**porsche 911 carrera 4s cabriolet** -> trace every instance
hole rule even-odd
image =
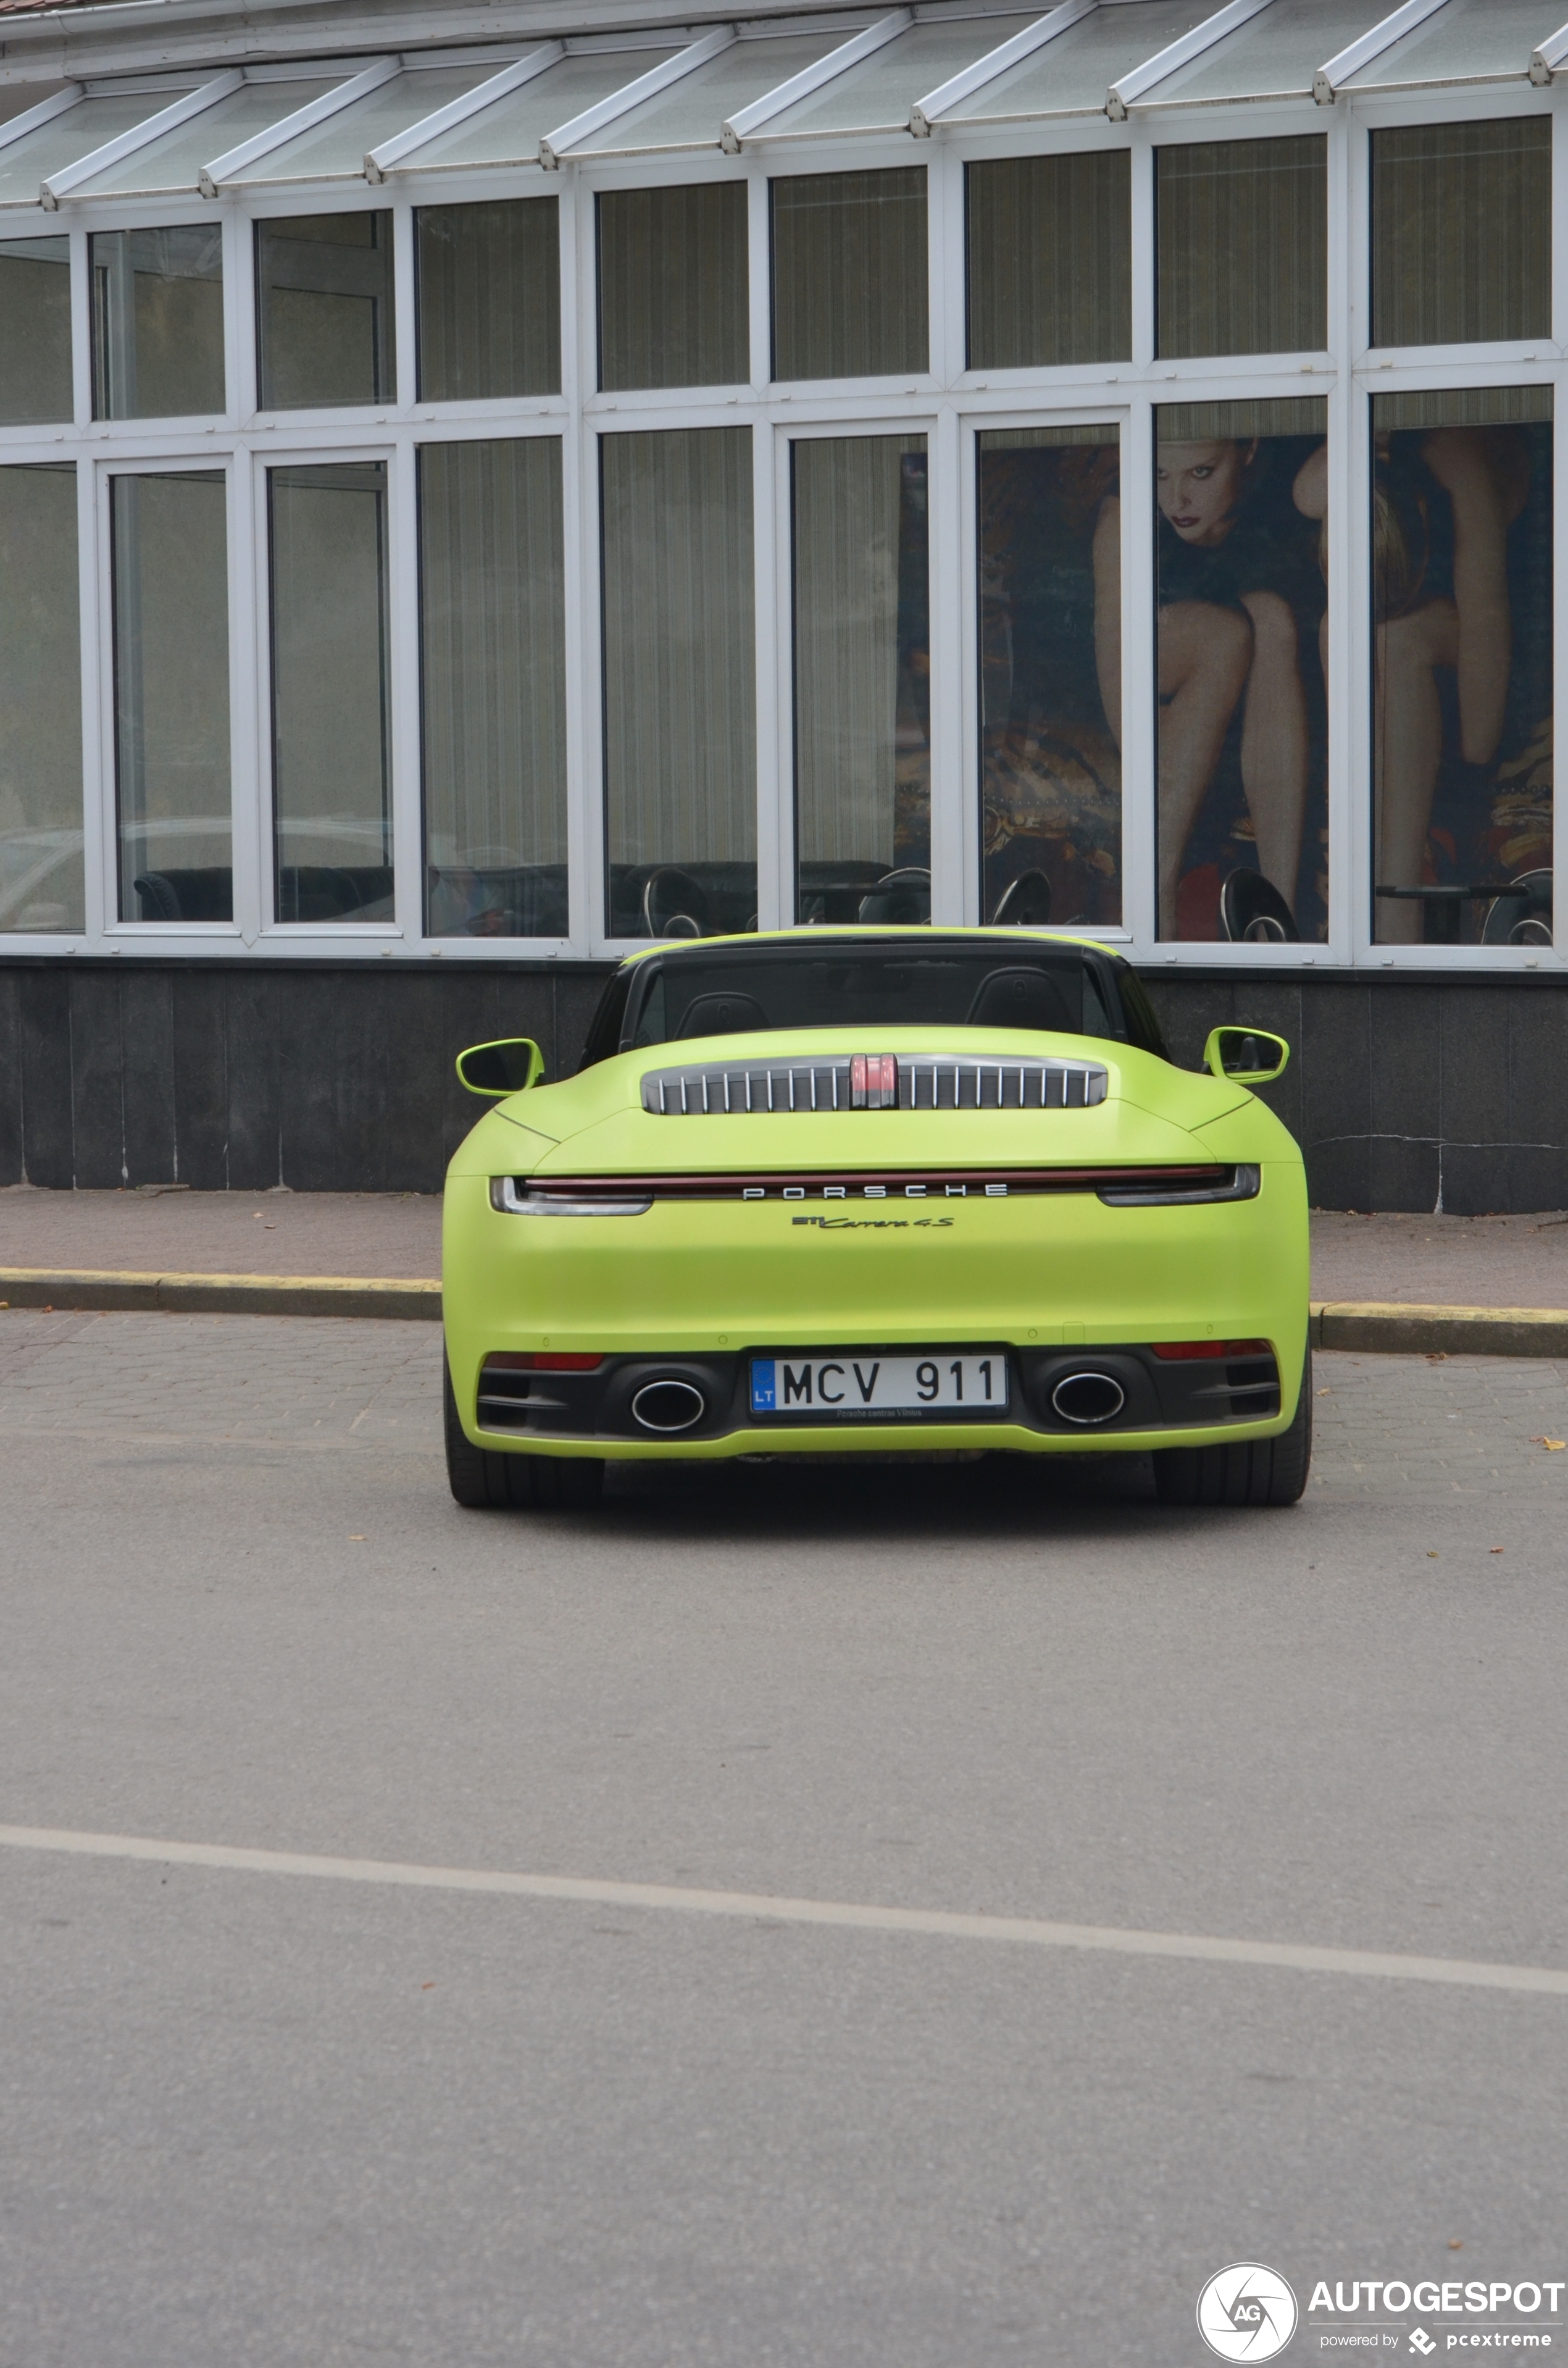
[[[1284,1505],[1301,1496],[1311,1453],[1307,1199],[1300,1148],[1252,1087],[1279,1074],[1289,1047],[1259,1030],[1216,1029],[1199,1073],[1173,1065],[1137,973],[1104,946],[1042,930],[819,928],[653,945],[626,960],[608,983],[575,1076],[547,1084],[538,1047],[519,1039],[470,1048],[457,1064],[465,1086],[494,1101],[449,1163],[443,1224],[447,1447],[452,1492],[465,1506],[579,1505],[597,1496],[607,1459],[914,1453],[1152,1453],[1161,1498],[1175,1503]]]

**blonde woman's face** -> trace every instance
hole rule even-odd
[[[1157,498],[1161,510],[1181,540],[1200,548],[1221,544],[1232,529],[1242,487],[1244,470],[1243,448],[1233,440],[1163,443],[1157,448]]]

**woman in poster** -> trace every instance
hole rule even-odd
[[[1238,707],[1242,712],[1238,768],[1256,843],[1257,869],[1294,911],[1309,784],[1311,736],[1301,651],[1302,610],[1321,602],[1321,576],[1312,589],[1312,537],[1285,478],[1272,463],[1276,446],[1300,450],[1300,439],[1252,438],[1161,441],[1156,450],[1156,494],[1161,520],[1158,571],[1159,806],[1159,928],[1165,939],[1177,935],[1177,893],[1194,825],[1217,773]],[[1299,484],[1319,457],[1314,453],[1295,473]]]

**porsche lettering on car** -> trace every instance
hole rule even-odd
[[[449,1164],[445,1207],[446,1425],[451,1489],[464,1505],[573,1505],[593,1500],[608,1460],[878,1452],[1148,1453],[1165,1501],[1287,1505],[1301,1497],[1310,1460],[1307,1202],[1299,1146],[1252,1087],[1279,1074],[1289,1048],[1261,1030],[1216,1029],[1199,1072],[1174,1065],[1136,973],[1099,943],[1044,930],[811,929],[649,946],[608,980],[575,1076],[546,1083],[539,1048],[521,1039],[472,1047],[458,1062],[463,1083],[493,1102]]]

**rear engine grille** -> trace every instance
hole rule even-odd
[[[1106,1100],[1109,1073],[1096,1063],[1050,1059],[994,1060],[964,1057],[883,1055],[808,1064],[735,1066],[714,1064],[647,1071],[642,1081],[642,1107],[656,1115],[703,1115],[851,1110],[884,1107],[926,1110],[1058,1109],[1093,1107]]]

